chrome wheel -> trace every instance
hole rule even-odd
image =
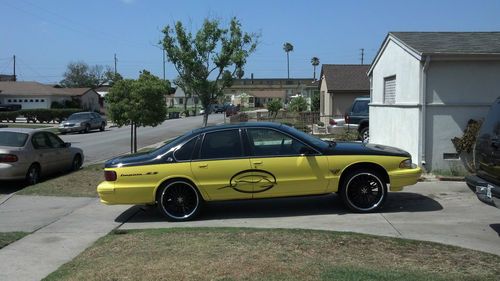
[[[341,191],[341,196],[347,206],[352,210],[356,212],[370,212],[380,208],[385,200],[387,195],[387,188],[385,184],[376,173],[371,172],[357,171],[359,172],[352,173],[347,177]]]
[[[367,127],[363,129],[360,133],[360,138],[363,143],[368,143],[369,141],[369,128]]]
[[[167,184],[161,191],[160,196],[158,201],[160,210],[169,220],[176,221],[184,221],[189,220],[196,216],[200,207],[201,199],[195,187],[188,183],[183,181],[176,181]]]

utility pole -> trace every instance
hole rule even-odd
[[[117,72],[117,61],[116,52],[114,55],[114,73],[116,76]]]
[[[364,48],[359,49],[361,50],[361,65],[365,64],[364,63]]]
[[[14,81],[17,81],[16,74],[16,57],[17,56],[13,55],[13,71]]]

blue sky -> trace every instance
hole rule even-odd
[[[113,66],[113,57],[116,52],[118,59],[118,71],[127,78],[136,78],[142,68],[162,77],[162,54],[156,43],[161,39],[161,28],[180,20],[194,32],[199,28],[204,18],[218,18],[226,25],[234,15],[242,22],[245,31],[261,33],[260,43],[256,52],[249,59],[245,71],[246,78],[253,72],[256,78],[273,78],[286,77],[286,56],[282,49],[283,42],[291,42],[295,49],[290,55],[290,73],[293,78],[312,77],[311,57],[315,56],[320,58],[321,63],[351,64],[360,63],[360,49],[365,48],[365,63],[370,63],[388,31],[500,31],[500,0],[457,1],[439,0],[404,1],[368,0],[295,1],[261,0],[244,1],[230,0],[209,1],[112,0],[60,1],[10,0],[0,0],[0,35],[0,73],[9,75],[12,71],[12,54],[17,56],[16,70],[19,80],[51,83],[60,81],[68,63],[72,61],[84,61],[91,65],[97,64]],[[176,75],[175,70],[167,63],[166,78],[173,79]]]

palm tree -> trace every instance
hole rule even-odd
[[[290,78],[289,67],[289,52],[294,50],[292,49],[294,48],[292,44],[288,42],[285,42],[283,46],[283,50],[286,52],[287,56],[287,67],[288,79]]]
[[[313,76],[313,81],[317,80],[316,79],[315,77],[316,75],[316,65],[317,67],[320,63],[320,61],[318,57],[312,57],[311,59],[311,63],[313,66],[314,71]]]

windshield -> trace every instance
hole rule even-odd
[[[315,146],[321,149],[325,149],[329,147],[328,143],[316,137],[299,130],[295,129],[297,128],[290,127],[286,125],[282,125],[284,130],[292,134],[297,136]]]
[[[78,114],[73,114],[67,119],[70,120],[77,120],[86,119],[90,119],[90,115],[87,113],[76,113]]]
[[[0,146],[20,147],[24,146],[28,137],[28,134],[15,132],[0,132]]]

